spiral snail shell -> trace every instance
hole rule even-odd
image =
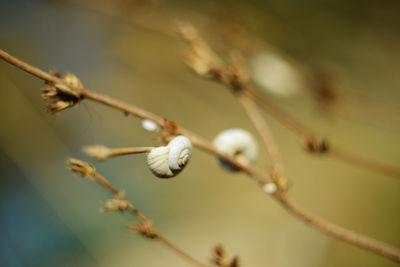
[[[170,178],[176,176],[186,165],[191,157],[192,150],[192,146],[191,142],[187,137],[183,136],[177,136],[170,141],[168,145],[155,148],[150,151],[147,155],[147,165],[154,175],[160,178]]]
[[[258,146],[252,135],[248,131],[238,128],[233,128],[225,130],[220,133],[214,138],[213,143],[218,151],[229,156],[233,157],[240,163],[247,166],[257,159],[258,155]],[[238,168],[220,159],[220,162],[223,167],[231,171],[238,171]]]

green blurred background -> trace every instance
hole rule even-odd
[[[173,20],[182,19],[191,21],[216,50],[223,53],[233,48],[243,51],[246,60],[265,51],[277,51],[308,74],[317,69],[329,70],[338,91],[338,98],[328,110],[317,103],[308,89],[293,96],[282,97],[266,92],[275,102],[337,144],[350,150],[395,165],[400,165],[399,75],[400,63],[400,3],[396,1],[298,1],[294,0],[242,1],[100,1],[0,0],[0,48],[44,70],[55,68],[63,73],[69,71],[77,75],[85,87],[139,106],[176,121],[210,140],[223,129],[234,127],[245,128],[258,136],[235,99],[223,86],[195,77],[182,63],[183,43],[174,35]],[[0,65],[0,266],[189,266],[186,262],[160,245],[128,231],[129,216],[114,214],[103,214],[98,211],[103,201],[111,197],[109,193],[90,181],[82,181],[65,169],[65,160],[69,157],[91,160],[81,153],[81,146],[91,144],[103,144],[109,146],[147,146],[159,144],[141,127],[140,120],[88,101],[54,116],[47,113],[39,92],[43,82],[2,61]],[[203,261],[210,261],[214,245],[223,244],[230,255],[239,255],[242,266],[396,266],[392,262],[371,253],[326,236],[312,229],[290,215],[242,174],[226,172],[219,167],[215,158],[195,148],[190,165],[175,179],[163,180],[155,178],[146,167],[144,155],[122,157],[95,164],[96,168],[117,187],[126,190],[127,198],[143,212],[170,241]],[[331,159],[311,156],[304,152],[295,136],[265,113],[280,148],[290,182],[290,196],[305,209],[337,224],[400,248],[400,180]],[[265,150],[261,149],[255,168],[266,173],[270,163]]]

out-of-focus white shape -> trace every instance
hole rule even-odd
[[[262,88],[271,93],[282,96],[289,96],[295,94],[301,90],[303,84],[303,80],[300,74],[295,67],[282,57],[272,52],[261,52],[252,57],[250,61],[250,73],[255,82]]]
[[[251,133],[245,130],[238,128],[234,128],[225,130],[220,133],[214,138],[213,143],[217,150],[222,153],[228,156],[233,157],[240,163],[246,166],[248,166],[257,159],[258,155],[258,146],[254,138]],[[221,165],[228,170],[233,171],[239,171],[236,167],[222,160],[220,160]]]
[[[277,188],[277,187],[275,183],[268,183],[264,185],[263,188],[264,192],[266,192],[268,194],[274,194],[276,192]]]
[[[145,130],[149,131],[154,132],[158,131],[160,128],[157,124],[150,120],[146,119],[145,119],[143,120],[142,121],[142,126]]]

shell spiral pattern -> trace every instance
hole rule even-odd
[[[160,178],[170,178],[175,176],[182,171],[188,162],[191,157],[192,150],[192,146],[191,142],[187,137],[183,136],[177,136],[170,141],[167,146],[157,147],[147,154],[147,165],[154,175]]]

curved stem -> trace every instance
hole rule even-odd
[[[357,238],[353,238],[355,233],[344,228],[341,228],[332,224],[324,223],[322,219],[310,215],[296,206],[286,198],[286,195],[274,194],[272,196],[279,200],[282,205],[290,211],[297,218],[308,223],[314,227],[333,236],[356,246],[360,247],[397,262],[400,262],[400,251],[390,246],[366,237],[360,235],[356,235]],[[126,104],[117,100],[92,92],[86,89],[75,88],[67,84],[63,81],[12,56],[0,49],[0,58],[45,81],[50,82],[63,84],[67,86],[72,90],[88,99],[101,103],[126,113],[134,115],[143,119],[147,119],[151,120],[163,128],[167,130],[169,129],[164,119],[152,113],[146,111],[135,106]],[[179,127],[181,133],[185,135],[192,140],[193,144],[206,151],[224,160],[240,169],[250,177],[255,180],[260,187],[267,183],[267,179],[252,169],[244,166],[233,159],[218,152],[211,143],[199,136],[189,131]]]
[[[189,262],[196,266],[209,267],[208,265],[201,262],[173,244],[165,238],[162,234],[157,231],[150,220],[145,216],[130,202],[125,198],[124,194],[122,194],[104,177],[100,174],[89,164],[85,162],[78,160],[68,160],[69,167],[72,171],[77,172],[84,176],[87,175],[87,172],[81,172],[72,167],[75,163],[82,164],[82,163],[91,168],[90,172],[89,177],[93,179],[114,195],[115,199],[123,201],[126,205],[126,210],[128,211],[141,222],[143,226],[150,227],[151,236],[145,234],[143,235],[151,239],[159,242],[166,247],[170,249],[185,259]]]
[[[303,141],[313,140],[314,136],[311,130],[288,113],[272,103],[263,95],[252,90],[248,90],[243,93],[250,98],[269,113],[290,130],[296,134]],[[350,152],[336,146],[329,144],[330,148],[325,152],[328,154],[339,160],[359,166],[359,167],[369,169],[373,171],[382,173],[396,178],[400,178],[400,167],[381,162],[374,159],[367,158],[361,155]]]
[[[332,157],[340,159],[346,162],[352,162],[367,169],[378,171],[382,173],[396,177],[400,177],[400,168],[396,168],[395,166],[390,166],[385,163],[374,160],[369,159],[364,157],[360,155],[349,152],[337,147],[335,147],[331,149],[330,154]]]
[[[298,206],[285,195],[278,195],[276,198],[288,211],[298,218],[299,218],[313,227],[331,236],[336,238],[358,246],[362,248],[367,249],[379,255],[383,256],[396,262],[400,262],[400,252],[396,249],[386,244],[379,241],[354,232],[339,226],[333,224],[322,219],[312,215],[306,212]]]
[[[179,249],[162,236],[160,235],[159,235],[155,238],[163,245],[169,248],[188,261],[192,262],[194,265],[201,266],[208,266],[204,264],[191,256],[185,252]]]

